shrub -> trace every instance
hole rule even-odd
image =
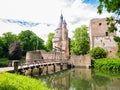
[[[105,58],[107,57],[108,53],[107,51],[100,47],[97,47],[93,48],[93,49],[89,51],[89,53],[94,59]]]
[[[118,58],[104,58],[102,59],[98,59],[94,60],[93,67],[98,70],[112,71],[116,71],[114,72],[119,71],[120,71],[120,59]]]

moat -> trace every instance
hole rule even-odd
[[[45,84],[46,84],[46,86],[53,89],[54,90],[120,90],[120,73],[116,73],[100,72],[93,70],[89,69],[73,68],[74,69],[66,70],[64,71],[51,74],[47,75],[37,76],[34,77],[40,80]]]

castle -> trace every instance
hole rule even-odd
[[[69,44],[70,38],[69,40],[68,33],[67,24],[65,20],[65,19],[62,14],[61,14],[59,23],[57,29],[56,28],[55,33],[53,39],[53,48],[57,48],[56,47],[60,49],[62,52],[63,53],[67,56],[69,56],[69,46],[70,42]]]
[[[90,22],[90,28],[89,26],[90,34],[90,49],[91,49],[98,46],[103,48],[109,52],[108,57],[116,57],[117,48],[117,44],[114,40],[114,36],[116,35],[116,32],[110,33],[108,31],[109,23],[107,23],[106,18],[101,18],[103,19],[92,19]]]

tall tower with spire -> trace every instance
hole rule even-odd
[[[55,31],[53,41],[53,48],[57,48],[56,47],[61,49],[62,50],[62,54],[63,53],[67,56],[69,56],[69,44],[70,38],[69,40],[68,33],[67,24],[65,19],[62,14],[61,12],[61,14],[58,26],[56,30]]]

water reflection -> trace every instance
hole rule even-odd
[[[42,80],[42,82],[46,83],[46,84],[48,87],[53,89],[54,90],[120,90],[120,74],[116,74],[115,72],[113,76],[113,73],[109,74],[111,73],[105,74],[107,73],[102,73],[94,71],[93,71],[90,69],[84,69],[76,68],[71,70],[60,72],[55,74],[44,76],[35,77],[38,78]]]

